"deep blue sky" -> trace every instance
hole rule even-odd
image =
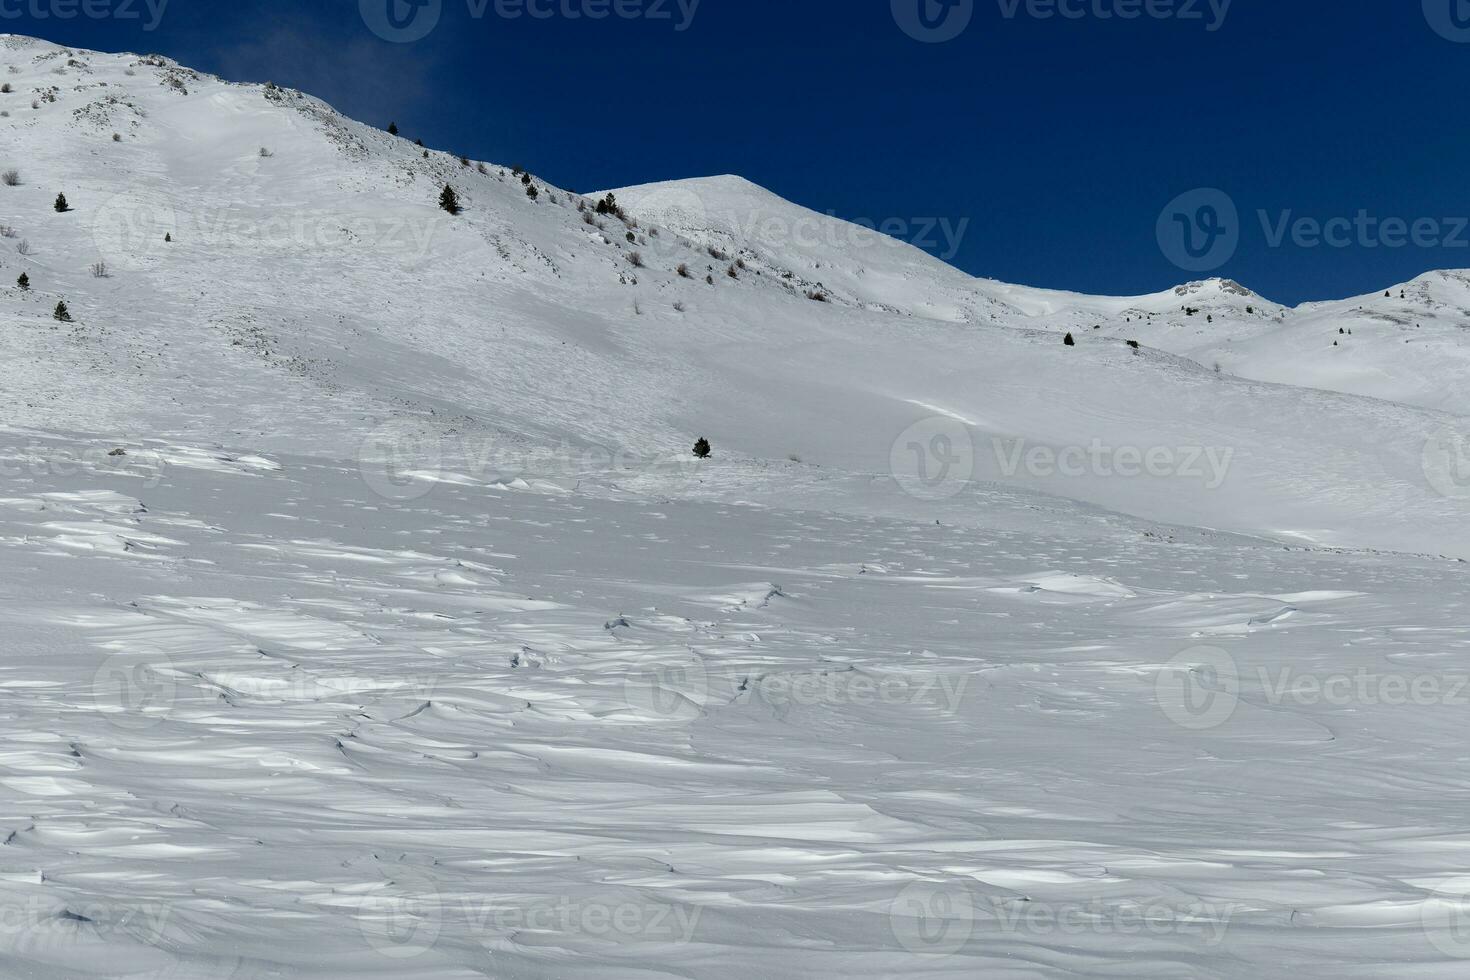
[[[508,19],[495,13],[497,0],[443,0],[439,25],[420,41],[390,44],[370,30],[357,0],[170,0],[152,31],[144,0],[88,0],[128,6],[141,16],[58,19],[69,0],[0,0],[0,29],[103,50],[155,51],[233,79],[278,82],[323,97],[348,114],[475,158],[522,164],[555,184],[583,190],[697,175],[737,172],[803,205],[849,218],[971,221],[952,262],[973,273],[1010,281],[1095,292],[1144,293],[1200,276],[1171,264],[1155,232],[1162,208],[1178,194],[1200,186],[1224,189],[1240,209],[1239,248],[1219,270],[1276,300],[1292,302],[1368,292],[1434,268],[1470,266],[1470,230],[1459,235],[1460,247],[1271,246],[1256,212],[1312,217],[1443,219],[1470,215],[1470,131],[1463,108],[1470,81],[1470,39],[1448,40],[1455,9],[1470,27],[1468,0],[1235,0],[1216,31],[1208,0],[1198,0],[1199,19],[1101,19],[1093,12],[1170,0],[1065,0],[1087,14],[1078,20],[1002,13],[1014,0],[974,0],[970,25],[953,41],[922,44],[898,26],[934,0],[701,0],[686,31],[676,0],[617,0],[664,7],[671,19]],[[533,0],[582,10],[599,0]],[[1433,229],[1451,237],[1457,221]]]

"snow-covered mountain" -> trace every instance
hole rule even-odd
[[[952,322],[982,323],[1137,341],[1249,379],[1364,395],[1462,415],[1470,412],[1462,368],[1470,349],[1459,333],[1470,326],[1470,271],[1441,271],[1362,297],[1290,308],[1273,302],[1228,279],[1191,282],[1147,296],[1103,297],[975,279],[919,250],[871,228],[848,223],[798,207],[738,177],[725,176],[618,189],[615,194],[634,211],[676,229],[689,238],[733,252],[746,249],[779,269],[794,267],[805,279],[821,282],[825,293],[865,308]],[[960,231],[956,224],[905,227],[917,237],[947,241]]]
[[[6,290],[7,417],[18,423],[167,438],[203,438],[255,450],[270,445],[350,454],[379,427],[497,449],[497,457],[533,458],[546,446],[609,447],[641,459],[680,460],[698,435],[709,436],[736,472],[758,481],[796,456],[809,467],[886,477],[898,437],[931,419],[960,421],[975,448],[975,474],[1154,519],[1354,545],[1470,555],[1449,503],[1423,476],[1424,445],[1446,420],[1405,407],[1252,383],[1212,371],[1216,360],[1240,376],[1284,370],[1264,353],[1233,360],[1219,350],[1276,351],[1286,312],[1229,283],[1215,281],[1143,298],[1099,299],[977,281],[913,248],[794,206],[731,177],[620,192],[627,219],[597,213],[587,198],[359,124],[299,92],[222,82],[159,59],[72,52],[36,41],[7,39],[6,167],[21,170],[21,184],[4,188],[5,219],[29,254],[6,250],[3,274],[28,272],[31,291]],[[1165,448],[1183,455],[1232,454],[1224,486],[1202,495],[1200,478],[1053,478],[1041,467],[1007,474],[1007,446],[1092,447]],[[454,185],[465,211],[452,217],[436,203],[445,184]],[[58,330],[50,311],[64,297],[76,323]],[[54,212],[55,194],[66,193],[72,211]]]
[[[1469,487],[1459,434],[1467,273],[1437,273],[1360,299],[1288,309],[1221,279],[1138,297],[1095,297],[976,279],[907,244],[789,203],[737,177],[705,178],[582,195],[352,120],[302,92],[226,82],[155,56],[104,54],[0,35],[0,202],[0,594],[9,643],[0,729],[0,901],[25,927],[0,934],[0,973],[33,977],[560,976],[1365,976],[1390,959],[1398,976],[1454,976],[1458,825],[1457,678]],[[1289,679],[1427,679],[1439,700],[1306,698],[1273,682]]]

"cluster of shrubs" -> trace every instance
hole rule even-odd
[[[595,208],[597,214],[604,216],[614,216],[626,223],[629,219],[625,211],[617,202],[614,194],[608,193],[605,197],[598,201]]]

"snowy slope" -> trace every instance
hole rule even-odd
[[[1464,472],[1446,436],[1459,403],[1389,337],[1453,346],[1463,278],[1445,273],[1399,299],[1284,309],[1220,279],[1135,298],[1090,297],[988,282],[727,177],[617,190],[625,217],[542,181],[389,136],[298,92],[227,83],[160,59],[83,52],[10,35],[0,39],[0,165],[22,176],[0,190],[0,413],[0,624],[9,639],[1,667],[0,975],[35,977],[1232,977],[1456,977],[1465,967],[1462,783],[1464,563],[1470,552]],[[1328,325],[1353,321],[1351,353],[1383,371],[1308,375]],[[466,208],[453,217],[436,205],[447,182]],[[688,455],[698,435],[714,441],[714,460]]]
[[[694,228],[647,217],[638,226],[576,209],[582,199],[541,183],[534,202],[516,178],[360,125],[297,93],[231,84],[127,56],[70,56],[60,49],[13,39],[14,109],[0,123],[23,184],[3,189],[7,216],[30,255],[7,254],[1,274],[28,271],[32,291],[6,290],[4,335],[14,379],[5,392],[8,419],[144,437],[206,439],[249,450],[271,445],[351,456],[385,425],[471,456],[477,470],[513,468],[550,447],[562,456],[589,448],[673,465],[702,434],[733,459],[728,473],[762,480],[765,462],[799,456],[806,464],[886,477],[910,427],[961,421],[972,474],[1153,518],[1325,542],[1470,556],[1470,531],[1455,526],[1456,506],[1424,479],[1423,448],[1444,420],[1395,406],[1215,378],[1192,362],[1128,349],[1120,336],[1085,336],[1073,350],[1008,318],[945,323],[888,308],[960,310],[959,272],[924,278],[939,264],[909,246],[886,246],[836,247],[727,243],[717,260]],[[1231,454],[1229,470],[1207,488],[1199,477],[1116,479],[1111,466],[1071,478],[998,465],[1015,447],[1141,453],[1157,447],[1183,458]],[[1023,310],[1058,301],[1035,291],[990,287],[1009,300],[973,299],[967,317],[986,307]],[[779,203],[741,182],[713,182],[733,202]],[[446,181],[460,192],[467,210],[453,218],[435,205]],[[60,330],[47,314],[64,297],[77,322]],[[1121,306],[1148,312],[1178,299],[1167,294]],[[50,205],[64,191],[75,210],[57,215]],[[87,271],[100,257],[111,275],[97,280]],[[1221,303],[1249,298],[1212,286]]]
[[[1104,297],[1007,284],[970,276],[895,238],[801,208],[741,179],[729,176],[660,183],[616,190],[616,195],[640,214],[675,227],[694,240],[745,254],[781,271],[792,267],[836,297],[873,309],[952,322],[980,323],[1135,341],[1247,378],[1368,396],[1461,415],[1470,414],[1466,367],[1470,362],[1470,272],[1434,272],[1380,294],[1289,309],[1229,280],[1211,279],[1144,296]],[[920,223],[902,229],[937,244],[950,241],[959,225]]]
[[[388,507],[348,465],[280,453],[271,468],[166,466],[142,449],[96,473],[57,480],[25,464],[76,449],[75,436],[6,447],[0,459],[20,473],[0,505],[7,643],[0,792],[6,920],[0,974],[40,978],[495,977],[1177,977],[1342,976],[1451,977],[1462,967],[1454,924],[1464,760],[1447,751],[1462,723],[1464,597],[1445,588],[1462,566],[1397,557],[1288,550],[1249,539],[1112,522],[989,493],[977,498],[978,526],[960,529],[816,509],[820,498],[801,493],[778,509],[452,487]],[[1242,680],[1224,718],[1180,714],[1166,666],[1224,655]],[[1431,683],[1426,706],[1279,695],[1286,681],[1408,675]],[[855,484],[840,490],[851,507],[866,497]]]
[[[1382,292],[1352,299],[1303,305],[1276,332],[1213,350],[1213,355],[1229,370],[1249,377],[1355,393],[1465,415],[1470,414],[1470,271],[1436,271]]]

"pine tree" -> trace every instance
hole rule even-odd
[[[56,306],[53,312],[54,319],[61,322],[71,322],[72,318],[64,301],[59,301]]]
[[[59,193],[55,201],[54,206],[55,211],[59,213],[67,212],[70,209],[65,195]]]
[[[397,136],[399,132],[396,122],[390,122],[390,123],[387,129],[388,135]]]
[[[693,452],[696,457],[702,459],[706,459],[710,457],[712,453],[711,445],[706,438],[701,437],[697,441],[694,447]]]
[[[17,280],[17,287],[22,291],[28,291],[30,287],[30,283],[28,275],[22,271]]]
[[[440,197],[439,203],[441,208],[452,215],[457,215],[461,213],[462,208],[459,202],[458,196],[451,186],[445,185]]]

